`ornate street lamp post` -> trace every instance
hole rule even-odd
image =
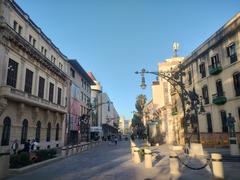
[[[110,109],[110,104],[112,104],[112,102],[111,101],[107,101],[102,103],[97,104],[96,102],[93,104],[90,103],[90,101],[87,102],[88,109],[85,115],[84,113],[81,117],[80,115],[79,122],[80,126],[84,124],[86,125],[84,126],[87,126],[85,130],[87,129],[87,136],[89,136],[89,131],[90,127],[89,120],[90,122],[91,112],[93,111],[98,107],[105,104],[108,104],[108,109]],[[86,138],[89,139],[89,138],[90,137]]]
[[[187,91],[185,88],[183,81],[183,77],[185,73],[181,64],[179,66],[179,70],[175,71],[174,72],[171,68],[171,71],[161,71],[155,72],[151,71],[147,71],[143,68],[140,72],[138,71],[134,73],[139,74],[141,75],[141,79],[142,81],[140,87],[144,89],[146,88],[145,78],[144,75],[147,74],[151,74],[155,75],[164,79],[168,82],[174,87],[176,88],[176,90],[180,97],[182,105],[183,111],[183,113],[185,137],[189,144],[190,144],[190,140],[194,132],[195,133],[197,134],[197,140],[199,144],[200,142],[200,136],[198,118],[198,113],[203,113],[205,112],[204,108],[202,104],[202,97],[199,97],[195,91],[195,89],[192,90],[194,91]],[[188,129],[188,125],[190,125],[190,122],[194,128],[193,132],[192,133],[191,132],[189,137],[187,137],[187,134],[189,134]]]

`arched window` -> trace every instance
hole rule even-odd
[[[56,131],[55,140],[58,141],[59,139],[59,123],[57,123],[56,127]]]
[[[240,72],[237,72],[233,74],[233,79],[235,91],[236,96],[240,96]]]
[[[26,119],[24,119],[22,125],[21,141],[21,144],[24,144],[27,140],[28,126],[28,120]]]
[[[47,136],[46,141],[49,142],[51,138],[51,123],[49,122],[47,126]]]
[[[41,128],[41,123],[42,122],[38,121],[36,126],[36,130],[35,139],[37,142],[40,142]]]
[[[3,127],[2,136],[1,145],[4,146],[9,145],[10,134],[11,124],[11,119],[8,117],[6,117],[3,122]]]

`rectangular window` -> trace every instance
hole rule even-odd
[[[26,69],[25,83],[25,87],[24,91],[30,94],[32,93],[32,84],[33,76],[33,72],[28,69]]]
[[[57,104],[61,105],[61,99],[62,89],[60,88],[58,88],[58,97]]]
[[[227,56],[230,57],[230,63],[233,63],[237,61],[237,58],[236,47],[235,43],[230,44],[227,48]]]
[[[205,104],[209,104],[209,100],[208,89],[207,85],[206,85],[202,87],[202,96],[204,100]]]
[[[203,63],[199,65],[199,67],[201,75],[202,78],[206,77],[206,74],[205,63]]]
[[[37,40],[33,39],[33,47],[35,47],[36,43],[36,41]]]
[[[15,88],[16,88],[17,76],[18,67],[18,63],[11,59],[9,59],[8,69],[7,80],[7,85],[11,86]]]
[[[217,96],[220,97],[220,96],[224,96],[223,86],[222,85],[222,81],[221,80],[217,80],[216,83]]]
[[[59,68],[62,70],[63,65],[59,62]]]
[[[45,52],[44,51],[44,47],[42,45],[41,47],[41,53]]]
[[[49,101],[52,102],[53,102],[54,88],[54,84],[52,83],[50,83],[49,90]]]
[[[240,122],[240,107],[238,107],[238,118]]]
[[[75,71],[71,68],[70,67],[70,72],[72,77],[75,78]]]
[[[213,132],[212,125],[211,115],[212,114],[208,113],[206,115],[207,120],[208,132],[208,133],[212,133]]]
[[[22,32],[22,26],[19,25],[18,30],[18,32],[21,36]]]
[[[45,79],[41,77],[39,77],[39,82],[38,93],[38,97],[43,98],[44,98],[44,91]]]
[[[216,56],[211,57],[211,66],[212,68],[216,68],[220,66],[220,62],[218,54],[214,55]]]
[[[17,30],[17,26],[18,24],[15,20],[13,23],[13,28],[16,32]]]
[[[44,56],[48,55],[47,54],[47,50],[45,48],[44,52]]]
[[[235,92],[236,96],[240,96],[240,72],[237,72],[233,74],[233,80]]]
[[[192,74],[190,70],[188,73],[188,80],[190,86],[192,83]]]
[[[29,35],[29,43],[32,43],[32,37],[33,36]]]

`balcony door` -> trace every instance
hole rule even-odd
[[[224,96],[223,88],[222,83],[222,81],[221,80],[217,80],[216,83],[217,96]]]

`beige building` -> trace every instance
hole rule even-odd
[[[201,142],[206,146],[229,146],[228,137],[228,129],[227,122],[228,112],[236,119],[235,128],[238,137],[238,141],[240,141],[239,135],[240,119],[240,45],[240,13],[239,13],[235,16],[215,33],[196,49],[189,56],[184,59],[183,64],[184,70],[186,74],[184,81],[186,89],[191,90],[195,89],[198,95],[203,97],[203,103],[206,113],[204,114],[198,115],[198,119],[201,137]]]
[[[0,142],[0,151],[6,151],[15,139],[23,146],[23,143],[29,139],[36,139],[39,143],[40,148],[54,147],[63,145],[62,137],[64,132],[62,131],[65,115],[67,111],[66,106],[66,95],[68,79],[66,73],[66,58],[52,42],[30,18],[14,1],[0,0]]]
[[[174,123],[172,116],[172,111],[173,103],[171,97],[171,91],[170,93],[171,84],[165,79],[161,77],[160,76],[158,80],[153,82],[152,87],[152,102],[153,110],[157,112],[157,110],[161,112],[160,115],[161,124],[160,129],[161,133],[165,136],[165,142],[171,144],[175,142],[176,142],[175,134],[173,133],[175,128]],[[158,64],[158,70],[160,73],[164,73],[169,74],[169,70],[170,71],[178,65],[184,59],[181,57],[172,57],[174,58],[167,59],[162,62]],[[153,111],[152,114],[154,113]]]

